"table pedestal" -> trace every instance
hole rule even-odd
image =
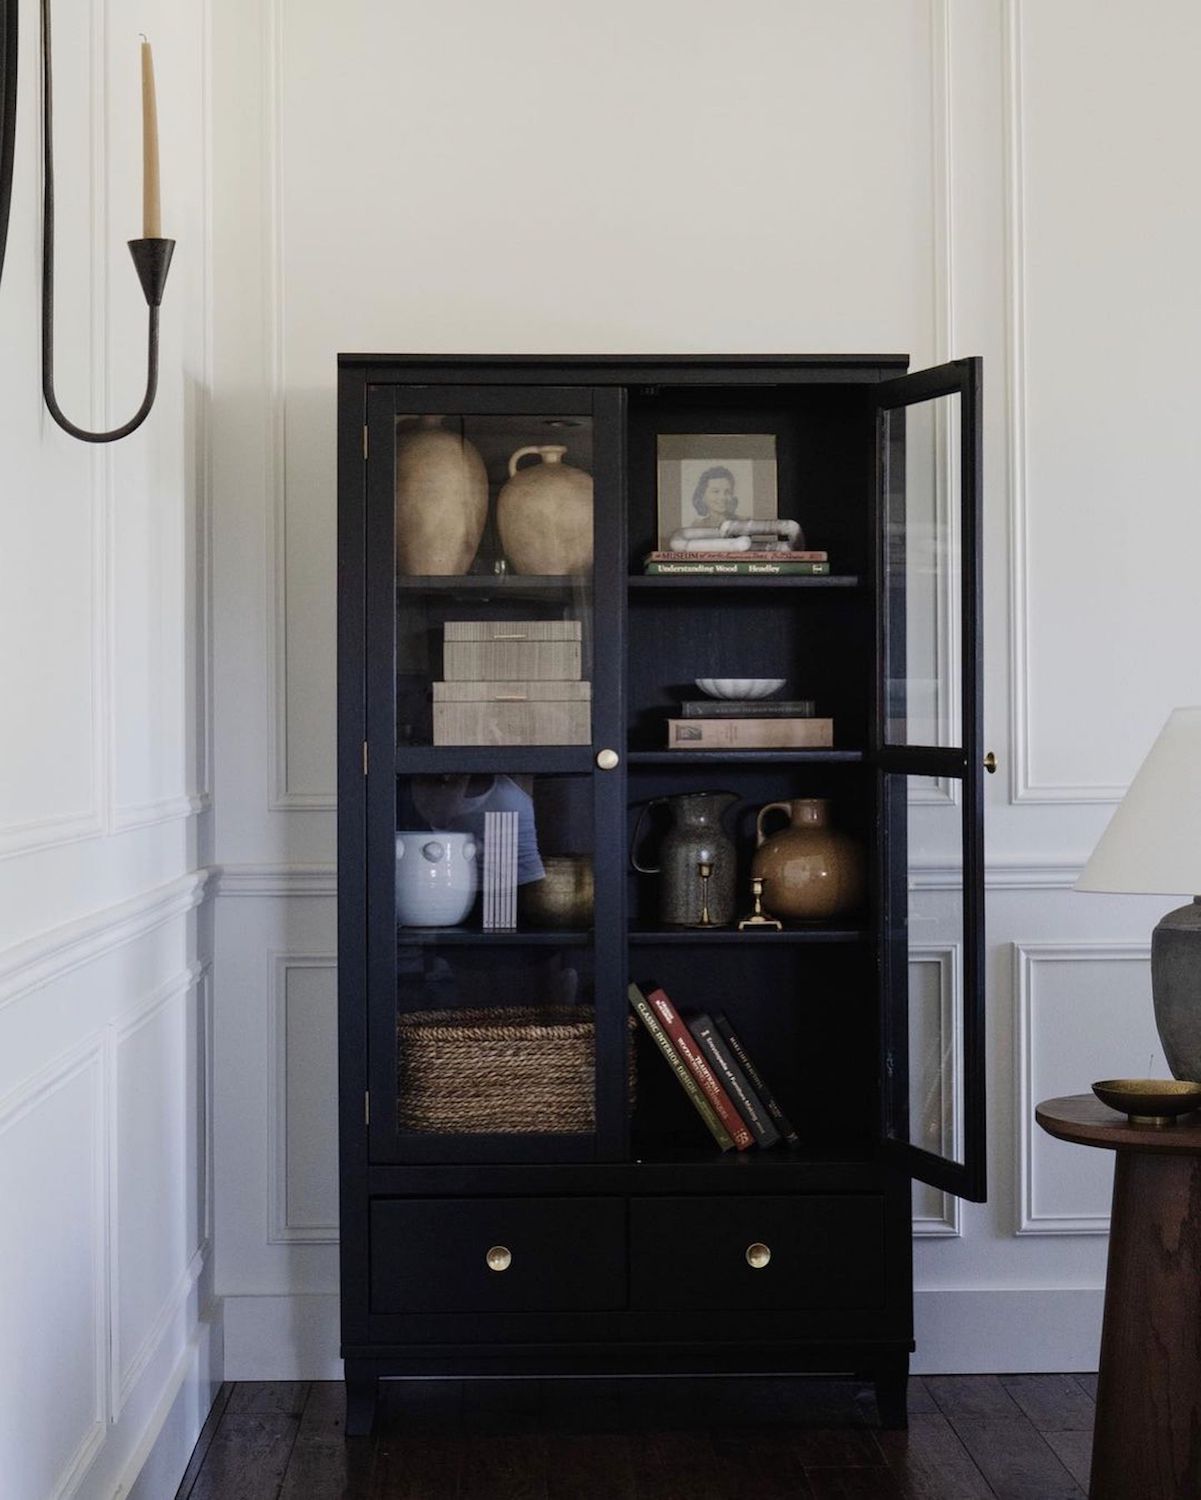
[[[1154,1154],[1150,1151],[1117,1148],[1115,1177],[1089,1500],[1197,1500],[1201,1495],[1201,1158],[1191,1154]]]

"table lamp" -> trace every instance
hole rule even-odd
[[[1180,894],[1201,892],[1201,707],[1184,707],[1173,710],[1118,807],[1074,888],[1094,892]],[[1191,902],[1166,914],[1153,930],[1151,962],[1154,1013],[1164,1052],[1175,1078],[1201,1082],[1201,896],[1194,894]]]

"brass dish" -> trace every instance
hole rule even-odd
[[[1112,1109],[1126,1114],[1131,1124],[1163,1127],[1172,1125],[1176,1117],[1201,1107],[1201,1083],[1178,1080],[1134,1079],[1113,1079],[1093,1083],[1092,1088],[1097,1098]]]

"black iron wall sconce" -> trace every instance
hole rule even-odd
[[[147,380],[143,401],[131,419],[111,431],[95,432],[78,427],[62,413],[54,389],[54,263],[55,237],[52,62],[50,0],[41,0],[41,23],[43,90],[43,205],[42,386],[45,403],[55,422],[70,435],[84,442],[109,443],[129,435],[144,422],[154,403],[158,384],[159,312],[175,242],[161,236],[158,224],[157,126],[153,72],[148,45],[143,42],[143,118],[145,173],[144,186],[144,236],[128,243],[148,308]],[[0,273],[3,269],[11,196],[17,86],[17,28],[19,0],[0,0]]]

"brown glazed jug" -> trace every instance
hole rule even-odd
[[[488,479],[483,461],[475,446],[458,432],[442,429],[442,416],[422,416],[416,425],[402,428],[397,436],[395,462],[396,506],[395,516],[397,571],[405,575],[454,575],[467,573],[475,559],[488,514]]]
[[[561,461],[568,450],[565,445],[532,445],[515,450],[508,461],[509,478],[497,500],[497,524],[502,547],[514,571],[524,575],[581,575],[591,572],[593,557],[593,483],[590,475]],[[519,470],[521,458],[537,454],[541,462]]]
[[[641,808],[634,832],[631,861],[637,872],[659,876],[658,895],[659,915],[664,924],[691,927],[728,925],[734,918],[736,848],[722,826],[723,812],[740,799],[732,792],[714,791],[655,798]],[[672,825],[660,843],[659,864],[652,867],[638,861],[636,850],[643,821],[651,806],[666,805],[672,813]]]
[[[852,911],[861,903],[864,889],[864,861],[857,841],[830,826],[828,799],[800,798],[767,804],[759,810],[756,822],[757,847],[752,864],[752,877],[763,877],[763,909],[780,919],[819,920]],[[771,836],[764,835],[764,818],[773,811],[782,811],[789,816],[789,825]]]

